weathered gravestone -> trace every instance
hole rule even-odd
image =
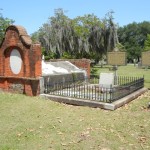
[[[145,51],[147,52],[142,52],[142,66],[150,66],[150,51]]]
[[[124,52],[114,51],[116,52],[108,52],[107,55],[107,64],[115,66],[126,65],[126,53]]]
[[[101,88],[110,88],[114,86],[114,73],[100,73],[100,75],[99,84]]]
[[[112,65],[113,66],[113,70],[115,74],[114,75],[114,81],[115,83],[113,84],[117,85],[117,74],[118,66],[122,66],[127,64],[126,57],[126,52],[114,51],[112,52],[108,52],[107,55],[107,63],[108,65]]]

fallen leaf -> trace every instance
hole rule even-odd
[[[60,120],[57,121],[60,123],[62,123],[62,121]]]
[[[62,146],[67,146],[67,144],[65,143],[61,143]]]
[[[139,138],[140,142],[145,143],[147,139],[147,138],[143,136]]]
[[[63,135],[63,133],[61,132],[56,133],[59,135]]]
[[[20,136],[24,133],[22,132],[20,133],[18,133],[17,136],[20,137],[22,137]]]
[[[29,129],[30,132],[32,132],[36,129]]]

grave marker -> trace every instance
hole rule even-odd
[[[120,66],[121,65],[126,65],[126,52],[120,52],[116,51],[114,52],[108,52],[107,55],[107,64],[110,65],[116,65],[114,66],[118,65]]]
[[[147,52],[142,52],[142,66],[150,66],[150,51],[145,51]]]
[[[114,84],[114,73],[100,73],[100,78],[99,83],[100,87],[109,88],[112,86],[113,88]]]

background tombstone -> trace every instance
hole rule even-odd
[[[114,52],[108,52],[107,55],[107,64],[110,65],[117,66],[126,65],[127,64],[126,57],[126,52],[122,52],[116,51]]]
[[[122,66],[127,64],[126,57],[126,52],[115,51],[113,52],[108,52],[107,55],[107,63],[108,65],[112,65],[113,67],[113,71],[115,71],[114,79],[115,77],[114,81],[114,84],[117,85],[117,74],[118,66]]]
[[[40,44],[32,44],[32,41],[30,37],[27,33],[24,27],[20,26],[10,25],[6,30],[4,39],[0,46],[0,88],[7,91],[10,91],[22,93],[29,95],[35,95],[39,94],[39,77],[40,77],[42,73],[41,64],[41,48]]]
[[[150,51],[145,51],[147,52],[142,52],[142,58],[141,63],[142,61],[142,66],[146,66],[146,67],[150,66]]]
[[[138,67],[139,69],[142,68],[142,59],[140,58],[138,63]]]

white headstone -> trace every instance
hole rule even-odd
[[[114,73],[100,73],[100,77],[99,82],[100,87],[109,88],[112,86],[114,86]]]

